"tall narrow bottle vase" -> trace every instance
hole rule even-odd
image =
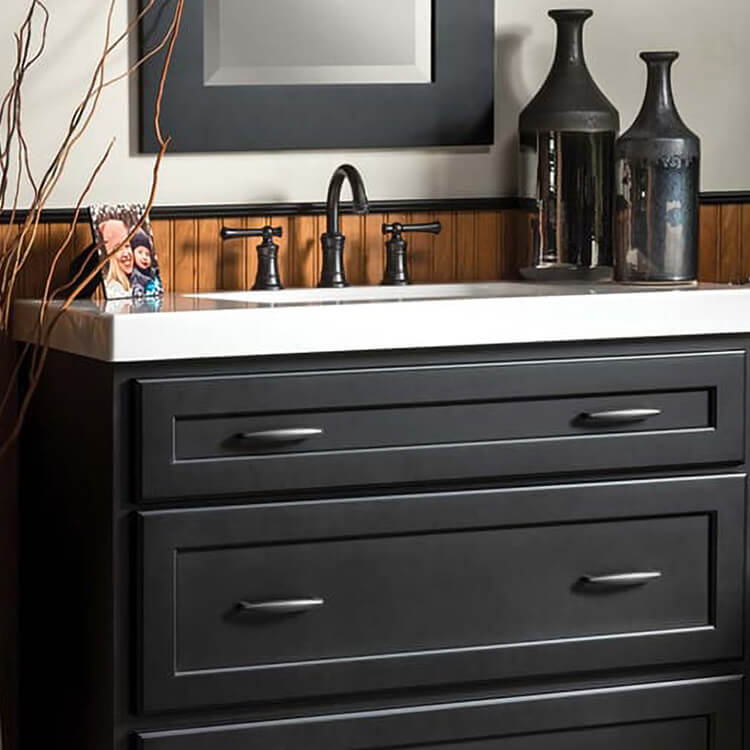
[[[521,153],[521,194],[535,202],[530,254],[521,270],[522,277],[537,280],[591,280],[611,277],[613,260],[614,148],[619,126],[619,114],[595,83],[585,61],[583,42],[583,25],[594,13],[590,10],[551,10],[548,15],[557,23],[557,48],[553,66],[540,91],[520,115],[519,125]]]
[[[616,279],[628,283],[682,284],[696,282],[698,273],[700,162],[700,140],[682,121],[674,101],[671,77],[672,66],[679,56],[678,52],[645,52],[640,55],[648,67],[647,89],[642,108],[633,125],[617,143]]]

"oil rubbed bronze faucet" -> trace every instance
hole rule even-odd
[[[321,276],[318,286],[322,288],[343,288],[348,286],[343,265],[343,254],[345,243],[345,239],[340,230],[340,204],[342,188],[345,180],[349,180],[353,195],[353,208],[355,213],[360,215],[368,213],[369,209],[368,200],[363,180],[359,171],[353,166],[346,164],[337,168],[332,177],[329,185],[327,201],[327,232],[321,236],[321,241],[323,258]]]
[[[279,246],[273,242],[273,237],[283,237],[283,231],[282,227],[265,226],[257,229],[237,229],[226,227],[222,228],[219,236],[225,241],[249,237],[263,237],[262,243],[257,246],[258,262],[256,278],[253,290],[280,290],[284,288],[281,282],[278,263]]]

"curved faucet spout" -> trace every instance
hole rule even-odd
[[[327,231],[321,236],[322,256],[322,266],[319,287],[328,288],[342,288],[348,286],[345,273],[343,259],[345,243],[345,237],[341,234],[340,223],[340,201],[344,181],[348,180],[351,185],[353,197],[354,211],[359,214],[364,214],[368,212],[369,208],[368,200],[362,177],[358,170],[350,164],[344,164],[336,169],[330,181],[327,200]]]
[[[358,214],[366,214],[369,209],[368,199],[363,179],[359,171],[353,165],[345,164],[337,168],[332,177],[329,185],[327,203],[327,235],[332,236],[340,234],[340,204],[342,188],[345,180],[349,180],[352,190],[354,211]]]

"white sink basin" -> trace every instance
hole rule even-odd
[[[410,300],[432,300],[466,298],[484,298],[534,295],[538,287],[532,284],[496,282],[498,283],[478,283],[434,285],[417,285],[405,287],[350,287],[343,289],[288,289],[280,291],[253,291],[219,292],[185,295],[192,298],[216,301],[266,305],[271,304],[281,305],[335,303],[342,302],[366,302]]]

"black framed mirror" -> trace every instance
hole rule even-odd
[[[186,0],[182,26],[162,104],[162,129],[172,135],[172,152],[200,152],[486,145],[492,143],[494,128],[494,0]],[[140,150],[152,153],[158,149],[153,132],[153,108],[161,70],[161,55],[154,56],[142,69],[140,92]],[[141,53],[151,49],[166,29],[174,0],[164,0],[161,13],[149,14],[141,29]]]

